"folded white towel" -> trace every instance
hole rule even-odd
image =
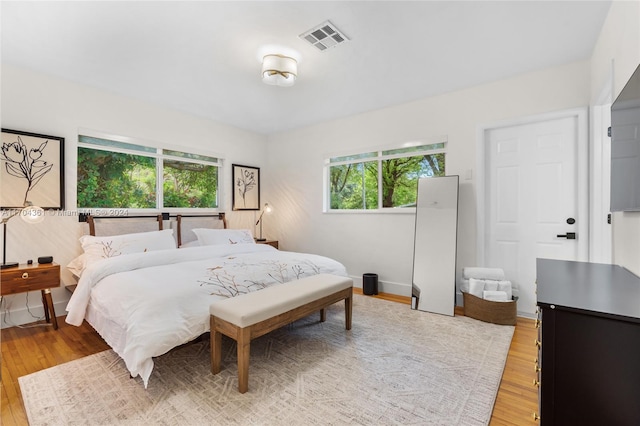
[[[506,280],[504,281],[499,281],[497,290],[506,292],[508,300],[512,300],[512,294],[513,296],[512,289],[512,284],[510,281]]]
[[[468,279],[472,278],[489,280],[500,281],[505,279],[504,271],[499,268],[470,267],[463,267],[463,278]]]
[[[485,289],[485,282],[486,281],[473,278],[469,278],[469,293],[479,298],[483,298],[483,292]]]
[[[506,302],[510,300],[507,297],[507,293],[503,291],[484,291],[483,294],[483,299],[493,301],[502,302]]]
[[[490,280],[484,280],[485,284],[484,289],[486,291],[498,291],[498,281]]]

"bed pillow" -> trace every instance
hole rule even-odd
[[[198,247],[201,246],[200,242],[196,239],[197,240],[190,241],[186,243],[181,244],[180,248]]]
[[[86,255],[82,254],[81,255],[77,257],[71,261],[66,266],[69,271],[76,277],[79,278],[82,272],[85,268],[85,256]]]
[[[176,249],[176,243],[174,238],[172,229],[166,230],[138,233],[99,237],[87,235],[80,238],[80,242],[84,253],[84,267],[95,261],[127,254],[137,253],[160,250]]]
[[[213,229],[197,228],[193,230],[202,246],[228,244],[255,244],[251,231],[247,229]]]

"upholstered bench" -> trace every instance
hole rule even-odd
[[[340,300],[345,300],[345,323],[347,331],[351,329],[352,317],[352,291],[353,283],[350,278],[328,274],[320,274],[273,286],[259,291],[227,299],[217,300],[210,305],[210,317],[211,331],[210,336],[212,373],[216,374],[220,371],[221,357],[221,338],[223,334],[237,341],[238,375],[238,391],[244,394],[248,389],[248,377],[250,346],[251,340],[306,316],[319,311],[321,323],[326,320],[326,308]]]

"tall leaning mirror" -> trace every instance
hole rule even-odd
[[[455,286],[458,212],[458,196],[459,176],[454,176],[419,178],[417,191],[413,270],[412,293],[412,309],[453,316],[455,305]]]

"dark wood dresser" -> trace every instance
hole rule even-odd
[[[538,341],[538,357],[535,368],[538,373],[539,399],[539,419],[542,426],[581,426],[595,425],[640,426],[640,278],[623,268],[615,265],[541,259],[537,259]]]

